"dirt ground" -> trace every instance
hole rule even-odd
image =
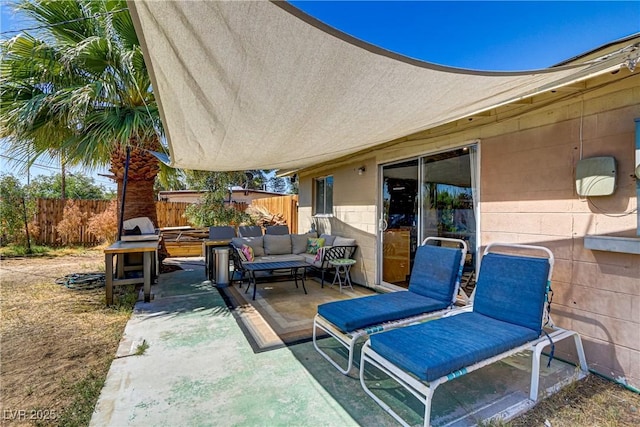
[[[106,307],[104,288],[92,290],[71,290],[55,281],[71,273],[104,271],[104,262],[101,250],[91,250],[64,256],[3,259],[0,263],[0,425],[47,425],[78,426],[87,425],[127,321],[130,317],[132,300],[117,307]],[[640,395],[591,374],[588,378],[539,403],[533,410],[509,423],[496,425],[525,426],[640,426]]]
[[[3,425],[86,425],[95,404],[96,390],[100,390],[131,312],[130,308],[106,308],[104,288],[92,290],[71,290],[55,281],[71,273],[104,271],[104,260],[102,252],[93,250],[68,256],[3,259],[0,263],[0,379],[0,413]]]

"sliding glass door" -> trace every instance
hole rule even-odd
[[[384,166],[382,170],[382,231],[381,235],[382,245],[382,281],[407,288],[416,246],[418,217],[418,159]]]
[[[477,187],[476,182],[477,158],[475,145],[389,165],[382,166],[382,216],[381,221],[382,273],[381,278],[383,282],[402,287],[408,286],[416,248],[424,239],[431,236],[457,238],[465,240],[469,248],[469,255],[466,267],[467,279],[472,279],[472,274],[475,269],[475,256],[477,220]]]
[[[475,246],[476,220],[473,185],[475,180],[472,175],[471,159],[476,157],[471,152],[476,147],[466,147],[463,149],[447,152],[422,158],[421,189],[421,241],[429,236],[441,237],[460,238]]]

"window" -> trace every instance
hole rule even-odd
[[[331,176],[320,178],[315,178],[315,210],[314,214],[319,215],[333,214],[333,177]]]

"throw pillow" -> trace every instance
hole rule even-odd
[[[316,238],[318,237],[316,233],[308,233],[306,234],[291,234],[291,238],[292,248],[291,253],[296,254],[301,254],[306,252],[307,248],[307,238]]]
[[[248,261],[244,252],[242,249],[243,248],[235,248],[234,246],[234,249],[238,255],[238,258],[239,256],[241,262],[246,262]]]
[[[322,238],[308,238],[307,243],[307,253],[313,254],[317,254],[319,248],[323,246],[324,244],[324,239]]]
[[[331,248],[331,246],[323,246],[319,248],[318,249],[315,259],[314,257],[314,262],[319,262],[323,259],[324,253],[327,249]]]
[[[242,251],[245,257],[248,262],[253,262],[254,260],[254,252],[252,247],[247,245],[243,245],[242,247]]]

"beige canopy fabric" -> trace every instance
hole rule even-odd
[[[381,49],[350,37],[311,18],[287,3],[264,1],[156,1],[142,0],[128,3],[150,69],[170,151],[171,166],[199,170],[296,169],[332,160],[385,142],[616,69],[628,59],[628,52],[618,52],[586,64],[525,72],[482,72],[449,68],[410,59]]]

